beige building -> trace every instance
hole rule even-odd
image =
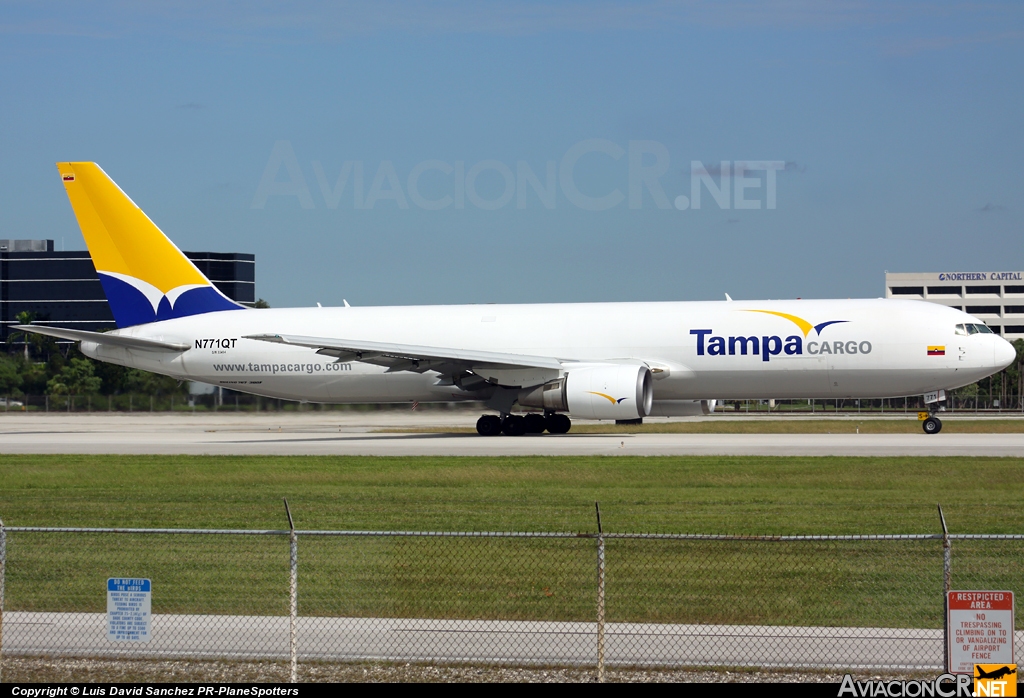
[[[894,298],[924,300],[960,309],[984,321],[993,331],[1011,341],[1024,338],[1024,272],[944,272],[922,273],[886,273],[886,298]]]

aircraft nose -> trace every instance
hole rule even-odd
[[[996,337],[996,341],[994,345],[994,364],[1001,369],[1009,365],[1016,360],[1016,348],[1009,342],[1001,337]]]

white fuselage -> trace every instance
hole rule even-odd
[[[120,329],[119,334],[189,345],[187,352],[168,352],[120,348],[83,341],[82,352],[98,359],[265,396],[306,401],[336,403],[465,400],[479,396],[438,380],[438,373],[395,371],[357,361],[339,362],[312,349],[247,339],[246,335],[287,334],[554,357],[566,363],[622,361],[644,362],[655,370],[654,400],[883,397],[913,395],[970,384],[1001,369],[1013,359],[1013,348],[996,334],[956,335],[956,324],[981,322],[957,310],[923,302],[875,299],[871,300],[801,300],[749,302],[681,302],[316,308],[223,311]],[[804,327],[778,313],[804,320]]]

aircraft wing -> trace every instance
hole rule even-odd
[[[13,325],[12,329],[20,330],[73,341],[86,341],[122,347],[155,351],[185,351],[190,348],[190,344],[165,342],[161,341],[111,333],[104,333],[44,326],[30,325]]]
[[[444,372],[451,370],[472,371],[484,367],[496,369],[538,369],[556,371],[562,369],[562,362],[556,358],[509,353],[457,349],[364,341],[277,334],[245,335],[249,339],[316,349],[319,354],[337,357],[339,361],[357,361],[385,366],[391,371],[411,371],[422,373],[430,370]]]

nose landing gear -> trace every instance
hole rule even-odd
[[[940,432],[942,428],[942,423],[937,414],[943,408],[941,405],[946,399],[946,390],[937,390],[924,394],[924,401],[928,411],[927,416],[924,412],[919,413],[919,417],[922,421],[922,428],[926,434],[936,434]]]
[[[936,434],[940,432],[942,428],[942,423],[937,414],[940,408],[939,402],[935,401],[928,404],[928,416],[922,422],[922,428],[926,434]],[[944,396],[940,390],[940,395]]]

